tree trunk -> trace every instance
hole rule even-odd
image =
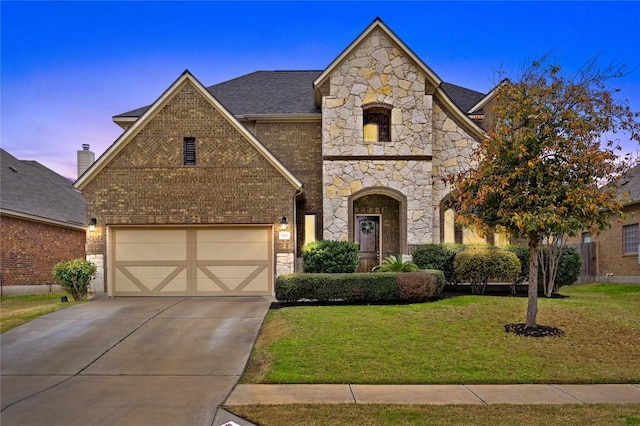
[[[536,237],[532,237],[529,241],[529,248],[530,252],[529,261],[528,297],[527,317],[526,322],[526,327],[537,327],[538,293],[538,258],[537,253],[539,242]]]

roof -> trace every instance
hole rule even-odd
[[[306,71],[294,71],[278,70],[276,71],[258,71],[215,85],[207,87],[208,91],[236,117],[240,116],[280,114],[320,114],[321,110],[314,105],[314,97],[313,82],[323,72],[318,70]],[[446,94],[459,109],[466,113],[475,105],[486,96],[485,94],[450,83],[442,82],[441,87]],[[151,106],[146,106],[117,115],[113,119],[128,117],[141,117]]]
[[[487,96],[483,93],[446,82],[442,82],[441,87],[444,92],[461,111],[465,113],[470,113],[472,108]]]
[[[206,90],[223,104],[226,109],[236,116],[267,114],[298,114],[321,113],[320,109],[314,106],[313,82],[322,71],[312,70],[310,71],[258,71],[215,85],[207,87]],[[151,107],[146,106],[119,115],[115,117],[139,117]]]
[[[79,189],[83,189],[135,136],[155,115],[184,85],[191,84],[214,108],[218,110],[221,114],[256,150],[298,190],[302,190],[302,184],[294,174],[283,165],[263,144],[259,142],[253,134],[249,132],[225,106],[186,69],[181,75],[151,106],[145,108],[142,116],[117,139],[78,179],[74,185]],[[297,96],[295,92],[289,92],[290,96]],[[238,100],[238,105],[244,104],[243,100]],[[281,99],[285,101],[286,95]],[[255,91],[260,89],[254,87]],[[252,103],[248,100],[247,104]]]
[[[624,197],[624,205],[634,204],[640,202],[640,163],[627,172],[619,181],[617,187],[617,193]]]
[[[59,225],[84,229],[86,220],[86,202],[82,194],[75,189],[71,181],[47,168],[38,162],[19,160],[4,150],[0,149],[1,186],[0,197],[0,211],[4,214],[21,217],[28,219],[54,223]]]

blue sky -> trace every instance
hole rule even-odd
[[[574,71],[597,54],[603,67],[611,62],[627,65],[630,74],[613,82],[621,99],[628,99],[633,109],[640,112],[640,2],[377,2],[152,2],[0,2],[1,52],[1,146],[19,159],[36,160],[66,177],[76,178],[76,151],[86,142],[98,156],[122,133],[111,117],[153,102],[187,68],[206,86],[259,70],[323,69],[378,16],[383,20],[415,53],[445,81],[487,93],[494,85],[498,68],[513,73],[532,60],[550,52],[552,59],[568,71]],[[627,151],[638,151],[638,144],[629,142],[623,145]]]

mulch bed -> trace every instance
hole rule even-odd
[[[504,326],[505,332],[509,332],[518,335],[528,337],[556,337],[564,335],[564,333],[561,329],[553,327],[547,326],[539,325],[535,327],[527,327],[526,324],[520,323],[518,324],[507,324]]]

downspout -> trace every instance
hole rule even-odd
[[[293,222],[292,228],[293,232],[293,245],[294,243],[293,252],[294,256],[293,263],[293,272],[296,272],[296,267],[298,255],[297,236],[297,218],[298,214],[297,209],[297,200],[304,192],[304,188],[300,187],[296,192],[292,198]]]

